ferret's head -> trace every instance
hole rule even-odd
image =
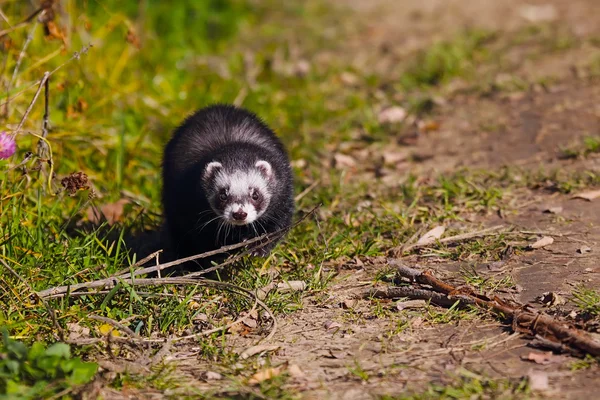
[[[270,187],[274,178],[271,164],[264,160],[257,160],[251,168],[231,170],[218,161],[213,161],[207,164],[202,175],[204,189],[211,207],[216,214],[232,225],[240,226],[253,223],[265,212],[271,200],[271,194]]]

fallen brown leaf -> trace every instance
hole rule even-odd
[[[127,199],[121,199],[114,203],[106,204],[100,207],[101,214],[99,215],[93,207],[88,208],[87,213],[87,217],[89,221],[95,224],[99,224],[103,221],[103,217],[105,218],[109,225],[111,225],[118,221],[122,218],[125,207],[127,204],[132,203]]]
[[[532,361],[536,363],[536,364],[545,365],[553,363],[559,363],[564,361],[564,357],[554,355],[552,352],[531,352],[526,356],[522,356],[522,359],[526,361]]]
[[[393,106],[385,109],[379,113],[378,118],[380,124],[391,123],[398,123],[403,121],[407,117],[407,112],[401,107],[397,106]]]
[[[530,249],[537,249],[545,247],[551,245],[554,241],[555,240],[551,237],[545,236],[540,239],[534,243],[529,246]]]
[[[600,190],[594,190],[596,191],[591,191],[579,193],[580,194],[576,194],[571,198],[578,198],[583,199],[589,201],[591,201],[599,197],[600,197]]]
[[[443,226],[437,226],[426,233],[415,243],[418,245],[424,245],[433,243],[443,235],[445,231],[445,227]]]
[[[335,167],[339,169],[350,168],[351,168],[355,167],[357,163],[355,159],[353,157],[340,153],[336,153],[334,156]]]
[[[333,321],[326,321],[323,325],[326,330],[331,330],[339,328],[341,328],[341,324],[338,323]]]
[[[278,345],[257,345],[248,348],[241,353],[240,356],[241,359],[246,359],[258,354],[265,352],[273,352],[279,349],[281,347]]]

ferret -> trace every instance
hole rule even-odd
[[[241,242],[265,234],[287,229],[291,226],[294,209],[293,175],[288,155],[284,145],[271,129],[255,114],[247,110],[230,105],[217,104],[199,110],[187,118],[175,130],[164,151],[162,166],[162,198],[166,229],[173,254],[177,258],[187,257]],[[274,241],[252,251],[254,256],[267,256],[283,236]],[[223,259],[218,257],[198,260],[197,264],[202,268],[209,266],[211,261]]]

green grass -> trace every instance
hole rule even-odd
[[[573,291],[573,301],[578,308],[583,312],[588,314],[596,318],[600,317],[600,292],[591,288],[581,286]]]
[[[579,144],[564,148],[560,151],[563,158],[584,158],[592,154],[600,152],[600,137],[596,136],[585,136]]]
[[[527,380],[490,379],[466,370],[462,369],[453,377],[452,382],[445,384],[430,384],[429,388],[422,392],[408,395],[392,396],[384,396],[379,399],[384,400],[417,400],[440,399],[448,400],[451,399],[486,399],[490,398],[497,399],[529,399],[534,398],[528,389]]]

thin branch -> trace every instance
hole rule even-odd
[[[19,133],[34,105],[41,91],[50,75],[50,72],[45,72],[38,86],[38,88],[34,96],[24,114],[19,124],[16,129],[12,132],[11,137],[14,139],[18,133]]]
[[[37,28],[38,22],[36,21],[31,30],[22,48],[16,63],[11,80],[9,82],[6,87],[7,105],[6,110],[8,118],[8,106],[10,99],[10,91],[13,86],[15,81],[18,74],[19,69],[26,52],[26,50],[30,43],[33,39],[35,31]]]
[[[397,266],[397,274],[419,284],[431,287],[433,292],[444,294],[450,299],[458,299],[462,305],[472,304],[484,309],[491,311],[501,318],[511,323],[512,329],[516,332],[526,333],[532,336],[538,336],[554,343],[561,343],[577,350],[596,356],[600,356],[600,343],[596,341],[585,332],[577,329],[564,322],[559,321],[545,314],[526,310],[523,306],[516,304],[511,304],[501,299],[496,296],[492,298],[478,294],[473,289],[466,287],[457,288],[436,278],[430,271],[420,271],[401,264],[391,259],[390,264]],[[409,295],[408,290],[402,293]]]
[[[71,58],[66,61],[62,64],[58,66],[53,70],[49,72],[49,76],[51,76],[66,65],[72,61],[76,59],[80,59],[81,55],[86,54],[93,45],[89,44],[83,47],[80,51],[74,52]],[[26,88],[16,93],[12,98],[13,100],[33,87],[38,86],[38,92],[40,91],[41,86],[43,86],[43,77],[42,79],[33,83]],[[8,100],[0,104],[0,106],[5,106],[8,102]],[[36,93],[36,98],[40,94]]]
[[[304,221],[308,217],[316,212],[320,205],[317,205],[293,224],[274,232],[261,235],[261,236],[250,239],[246,241],[222,247],[218,249],[154,266],[141,269],[131,272],[115,275],[116,277],[137,276],[154,272],[158,272],[187,262],[210,257],[216,255],[225,253],[234,250],[247,247],[252,244],[260,242],[257,246],[252,248],[252,250],[263,247],[277,240]],[[189,278],[204,275],[222,268],[227,265],[231,264],[249,254],[249,250],[237,255],[231,259],[212,267],[188,274],[183,277]]]

